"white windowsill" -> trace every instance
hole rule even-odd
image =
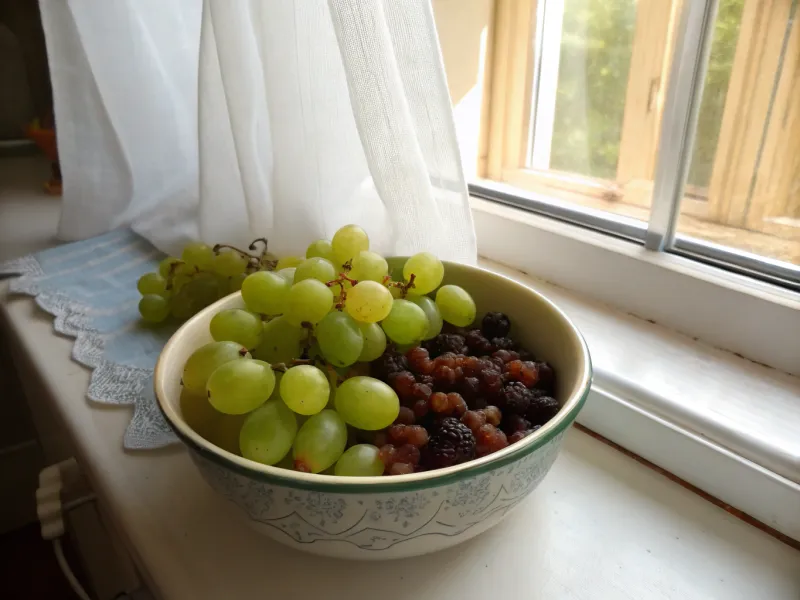
[[[753,362],[621,310],[484,258],[482,265],[518,280],[547,295],[564,309],[583,333],[591,351],[595,375],[591,397],[578,419],[582,424],[795,539],[800,539],[800,458],[800,378]],[[560,235],[558,228],[567,228],[573,240],[595,235],[559,222],[540,230],[537,225],[543,218],[530,215],[514,224],[522,233],[508,235],[502,240],[486,238],[522,211],[472,199],[480,251],[517,261],[519,255],[542,250],[533,243],[527,249],[523,244],[543,235]],[[547,273],[567,280],[579,278],[582,266],[573,262],[572,273]],[[555,255],[537,257],[569,269],[570,263]],[[490,220],[503,216],[501,226]],[[584,253],[593,252],[588,241]]]

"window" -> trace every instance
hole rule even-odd
[[[496,0],[488,70],[483,151],[478,163],[476,191],[485,196],[493,196],[491,180],[521,189],[517,205],[644,243],[648,249],[682,254],[796,289],[800,288],[800,0],[518,0]]]

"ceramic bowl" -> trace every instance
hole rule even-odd
[[[590,357],[582,336],[562,311],[539,293],[506,277],[475,267],[446,262],[445,282],[460,285],[469,291],[477,303],[479,316],[488,310],[504,311],[512,320],[512,336],[537,356],[555,366],[558,398],[562,405],[559,413],[537,432],[494,454],[450,468],[393,477],[350,478],[295,472],[253,462],[214,446],[194,432],[182,418],[179,401],[181,371],[186,360],[195,349],[210,341],[209,320],[220,310],[244,306],[240,294],[231,295],[206,308],[183,325],[166,344],[155,370],[155,390],[162,412],[189,451],[192,460],[211,487],[241,509],[253,528],[288,546],[318,554],[351,559],[382,559],[414,556],[450,547],[473,537],[495,525],[531,493],[547,473],[557,456],[565,433],[575,419],[588,393],[591,377]]]

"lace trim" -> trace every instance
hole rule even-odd
[[[37,259],[32,256],[26,256],[0,264],[0,275],[18,275],[10,284],[10,292],[33,296],[38,306],[55,317],[54,330],[60,334],[75,338],[72,353],[72,359],[93,370],[87,393],[88,399],[96,403],[126,406],[134,405],[133,416],[124,434],[124,448],[133,450],[158,448],[179,442],[161,413],[154,395],[152,382],[153,370],[128,366],[105,360],[105,339],[98,331],[90,327],[90,308],[72,300],[62,292],[42,291],[38,281],[46,275]]]

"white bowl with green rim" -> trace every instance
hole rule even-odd
[[[400,476],[352,478],[302,473],[259,464],[218,448],[193,431],[182,418],[180,406],[180,380],[184,363],[193,351],[210,340],[209,321],[219,310],[244,307],[240,294],[233,294],[213,304],[185,323],[165,345],[155,369],[155,391],[162,411],[208,484],[238,507],[253,528],[288,546],[317,554],[350,559],[383,559],[407,557],[441,550],[471,538],[498,523],[536,488],[557,458],[565,432],[574,421],[588,394],[591,378],[591,360],[583,337],[564,313],[544,296],[517,282],[484,269],[446,262],[445,282],[465,287],[476,301],[479,316],[489,310],[505,312],[512,321],[512,336],[539,359],[548,361],[556,372],[556,396],[562,406],[556,416],[538,431],[494,454],[449,468]]]

